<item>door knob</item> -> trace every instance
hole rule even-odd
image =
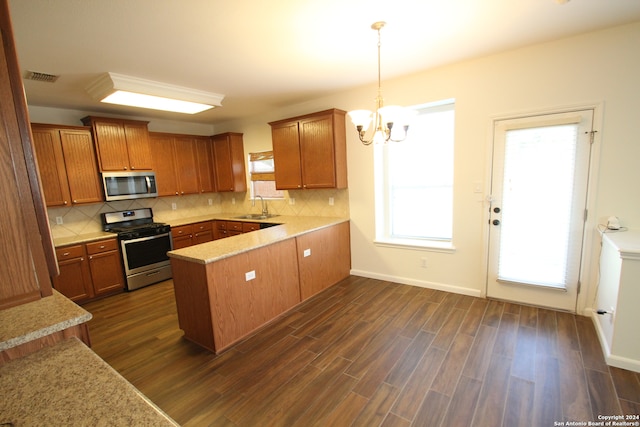
[[[496,219],[495,218],[492,222],[492,224],[496,226],[500,224],[500,220]]]
[[[502,210],[498,207],[496,207],[492,210],[496,213],[498,213]]]

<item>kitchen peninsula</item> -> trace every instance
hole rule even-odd
[[[346,278],[351,273],[349,219],[343,218],[278,216],[263,221],[279,225],[223,239],[213,241],[169,252],[172,265],[174,286],[180,327],[184,332],[186,338],[216,353],[223,351],[310,297]]]

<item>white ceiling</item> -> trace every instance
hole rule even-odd
[[[403,75],[448,63],[585,32],[640,20],[640,0],[572,0],[562,5],[554,0],[221,0],[9,0],[21,69],[61,75],[56,83],[24,81],[29,104],[114,114],[123,114],[206,123],[220,122],[376,81],[377,35],[369,26],[382,19],[388,23],[382,31],[382,80]],[[222,107],[192,116],[137,110],[104,105],[91,99],[84,88],[103,73],[108,71],[226,95]]]

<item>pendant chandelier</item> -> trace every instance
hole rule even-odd
[[[376,110],[374,112],[367,110],[355,110],[348,113],[358,133],[360,141],[365,145],[369,145],[373,143],[385,143],[389,141],[398,142],[406,138],[409,125],[409,121],[415,113],[415,111],[398,106],[384,106],[381,87],[380,55],[381,45],[380,30],[385,26],[386,22],[380,21],[372,24],[371,28],[377,31],[378,35],[378,85],[377,96],[375,99]],[[369,127],[373,121],[373,134],[366,135]],[[398,136],[398,127],[402,128],[402,133]],[[392,135],[392,130],[395,125],[396,130]]]

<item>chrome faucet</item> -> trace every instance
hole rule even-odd
[[[269,214],[268,212],[268,208],[265,202],[263,197],[259,195],[256,195],[253,200],[253,202],[252,206],[255,206],[255,200],[256,198],[260,198],[261,199],[262,213],[263,216],[267,216]]]

